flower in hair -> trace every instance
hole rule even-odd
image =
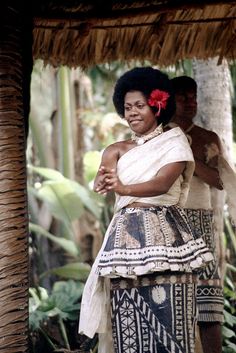
[[[156,107],[158,110],[155,116],[160,116],[161,109],[166,109],[167,101],[170,96],[167,92],[156,89],[151,92],[150,97],[148,100],[148,104],[153,107]]]

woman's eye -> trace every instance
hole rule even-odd
[[[143,109],[145,105],[143,104],[138,104],[137,107],[139,109]]]

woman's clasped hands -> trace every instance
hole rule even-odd
[[[117,173],[115,169],[108,168],[103,166],[102,165],[99,169],[99,177],[97,182],[94,186],[94,191],[100,194],[106,195],[109,192],[113,191],[121,195],[123,195],[125,190],[124,191],[125,187],[121,182],[117,175]]]

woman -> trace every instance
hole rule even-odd
[[[93,338],[95,331],[100,333],[100,352],[104,353],[171,352],[194,353],[195,316],[195,294],[196,270],[213,259],[202,238],[194,239],[185,214],[182,208],[187,197],[189,181],[193,173],[194,165],[192,153],[187,140],[180,128],[165,130],[164,126],[168,123],[174,113],[175,105],[170,81],[164,73],[150,67],[134,68],[127,72],[118,80],[114,90],[113,101],[118,114],[127,121],[132,132],[131,139],[115,143],[107,147],[103,154],[101,164],[94,185],[94,191],[103,194],[114,190],[116,196],[114,214],[105,236],[104,242],[95,262],[85,287],[82,301],[79,332]],[[112,324],[112,340],[109,341],[109,330]]]

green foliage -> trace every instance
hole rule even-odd
[[[85,206],[90,212],[92,212],[96,218],[99,218],[101,213],[101,209],[97,202],[97,198],[94,197],[94,193],[89,190],[75,181],[66,178],[59,172],[49,168],[45,168],[30,166],[28,168],[32,171],[42,176],[45,180],[41,182],[40,186],[32,191],[32,187],[30,190],[39,199],[47,204],[51,212],[57,219],[65,221],[67,225],[82,215]]]
[[[91,269],[89,265],[85,263],[78,262],[76,263],[70,263],[65,265],[58,268],[54,268],[42,274],[41,277],[45,276],[49,274],[54,274],[59,276],[63,278],[79,280],[80,281],[85,282],[88,276]]]
[[[232,262],[226,264],[226,273],[224,283],[224,303],[225,301],[224,310],[224,324],[222,328],[223,344],[222,349],[223,353],[236,353],[236,339],[235,335],[236,327],[236,274],[235,258],[236,252],[236,238],[235,231],[232,226],[229,219],[228,215],[225,215],[225,245],[229,251],[230,257],[229,262]]]
[[[93,181],[95,177],[100,164],[101,158],[101,153],[98,151],[89,151],[85,153],[84,158],[84,166],[85,178],[87,182],[89,182]]]
[[[43,236],[47,238],[52,241],[58,245],[63,249],[69,254],[74,257],[78,257],[79,255],[79,249],[76,245],[74,241],[70,240],[67,239],[63,237],[59,237],[54,235],[50,233],[40,226],[36,224],[34,224],[30,222],[29,225],[29,229],[30,231]]]
[[[225,353],[235,353],[236,351],[236,339],[235,335],[236,325],[236,287],[230,277],[230,273],[227,272],[226,278],[225,279],[224,294],[225,302],[224,317],[225,321],[223,327],[222,326],[223,344],[222,351]],[[236,268],[233,269],[236,271]]]
[[[50,333],[50,322],[53,321],[58,323],[57,328],[60,332],[59,333],[63,340],[63,346],[70,350],[70,344],[67,330],[66,323],[77,321],[80,304],[80,300],[83,290],[83,283],[69,280],[67,281],[63,281],[55,282],[51,294],[47,293],[46,289],[41,287],[37,288],[30,288],[29,313],[29,327],[31,332],[36,331],[42,333],[48,343],[53,349],[57,349],[57,343],[55,341],[51,331]]]

